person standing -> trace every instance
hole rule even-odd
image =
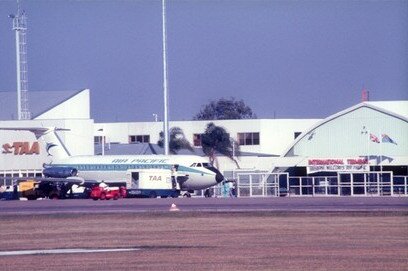
[[[181,189],[179,183],[177,181],[177,173],[178,167],[175,165],[174,164],[171,168],[171,174],[172,188],[178,190],[180,190]]]
[[[109,186],[102,180],[103,181],[99,184],[99,188],[100,187],[103,189],[108,191],[109,190]]]
[[[235,184],[234,186],[235,182],[233,181],[228,181],[229,195],[231,197],[235,197]]]

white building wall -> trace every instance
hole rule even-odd
[[[311,127],[315,124],[321,120],[319,119],[275,119],[271,120],[261,120],[261,138],[260,153],[267,153],[272,154],[281,155],[294,140],[295,138],[295,132],[301,132],[305,131]]]
[[[90,119],[90,93],[89,89],[85,89],[74,96],[58,105],[46,112],[35,118],[37,119],[47,120],[52,119]]]
[[[205,121],[176,121],[168,123],[170,127],[180,127],[189,141],[193,145],[193,134],[203,134],[208,123],[212,122],[216,125],[225,128],[232,138],[238,141],[238,133],[260,133],[260,145],[250,145],[240,146],[241,152],[250,152],[280,155],[294,139],[295,132],[300,132],[304,131],[320,120],[316,119],[305,119],[301,120],[287,119],[272,120],[262,119],[256,119],[252,120],[227,120]],[[106,136],[106,142],[128,143],[128,139],[129,135],[150,135],[150,143],[156,144],[159,139],[159,134],[163,129],[163,122],[137,122],[133,123],[96,123],[94,129],[95,136]]]

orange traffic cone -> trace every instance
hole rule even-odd
[[[177,205],[173,203],[170,208],[169,211],[180,211],[180,209],[176,206]]]

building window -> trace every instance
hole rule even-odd
[[[129,143],[150,143],[150,136],[148,135],[130,135],[129,138]]]
[[[238,140],[240,145],[259,145],[260,143],[260,137],[259,133],[238,133]]]
[[[105,136],[94,136],[94,144],[102,144],[102,141],[103,139],[105,143],[106,141],[106,140]]]
[[[294,139],[296,139],[301,133],[302,132],[294,132]]]
[[[202,144],[201,140],[202,134],[193,134],[193,143],[195,147],[197,147],[202,146]]]

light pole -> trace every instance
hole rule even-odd
[[[166,40],[166,0],[162,0],[162,28],[163,50],[163,81],[164,109],[164,151],[165,155],[169,155],[169,138],[168,117],[168,92],[167,71],[167,55],[166,51],[167,47]]]

